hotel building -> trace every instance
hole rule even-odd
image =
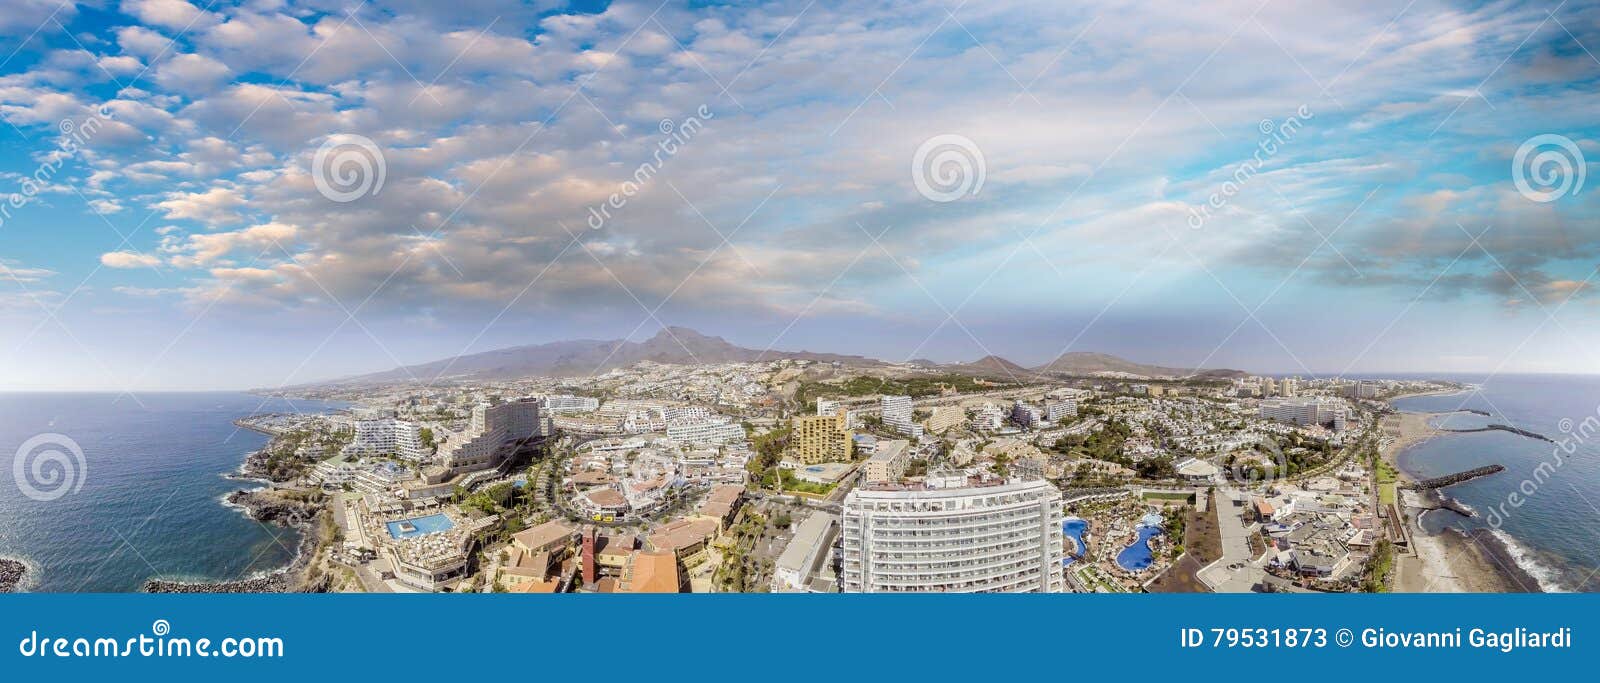
[[[450,435],[440,449],[443,465],[452,475],[497,467],[506,455],[505,447],[540,435],[539,403],[530,398],[493,405],[478,405],[473,410],[468,429],[464,432]]]
[[[1282,398],[1265,400],[1260,403],[1259,414],[1261,418],[1302,426],[1343,424],[1345,416],[1345,404],[1337,399],[1321,398]]]
[[[419,461],[430,455],[423,446],[420,427],[416,423],[385,417],[373,419],[361,419],[354,421],[354,436],[352,442],[342,449],[341,454],[347,457],[359,457],[383,455],[392,455],[406,460]]]
[[[799,416],[793,419],[793,441],[796,459],[802,464],[814,464],[826,462],[848,462],[852,455],[852,435],[847,426],[847,411],[841,408],[833,415]]]
[[[1064,591],[1061,493],[1044,480],[974,484],[964,477],[930,478],[928,485],[855,488],[845,499],[842,518],[843,554],[842,588],[846,592],[1060,592]]]
[[[922,426],[917,424],[913,421],[913,412],[912,401],[909,396],[881,396],[881,418],[884,425],[902,434],[916,438],[921,438],[923,431]]]

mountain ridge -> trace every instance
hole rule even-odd
[[[719,336],[707,335],[686,327],[666,326],[645,341],[582,339],[516,346],[463,355],[304,385],[318,387],[385,384],[405,381],[474,380],[503,380],[536,377],[582,377],[648,361],[665,364],[708,364],[786,359],[825,362],[868,368],[902,365],[863,356],[809,351],[759,350],[738,346]],[[936,364],[922,359],[910,364],[993,379],[1035,380],[1045,376],[1088,376],[1100,373],[1121,373],[1151,377],[1232,377],[1246,374],[1237,370],[1192,370],[1136,363],[1110,354],[1072,351],[1033,369],[992,354],[969,363]]]

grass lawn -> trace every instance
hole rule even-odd
[[[1390,505],[1395,504],[1397,499],[1396,484],[1392,481],[1379,484],[1379,502],[1383,505]]]

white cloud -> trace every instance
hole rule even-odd
[[[183,0],[123,0],[120,7],[123,12],[137,18],[145,23],[178,31],[183,31],[195,26],[207,26],[218,21],[217,15],[204,11],[192,4]]]
[[[125,251],[109,252],[101,255],[100,260],[101,264],[110,268],[125,269],[159,267],[160,259],[153,255],[149,254]]]

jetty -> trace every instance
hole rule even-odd
[[[1430,490],[1453,485],[1477,478],[1499,473],[1505,469],[1504,465],[1495,464],[1476,468],[1448,475],[1421,480],[1407,485],[1404,487],[1413,490]]]
[[[1551,443],[1555,443],[1553,440],[1541,434],[1508,425],[1496,423],[1492,423],[1484,427],[1474,428],[1444,428],[1440,431],[1456,433],[1465,433],[1495,431],[1503,431]]]

